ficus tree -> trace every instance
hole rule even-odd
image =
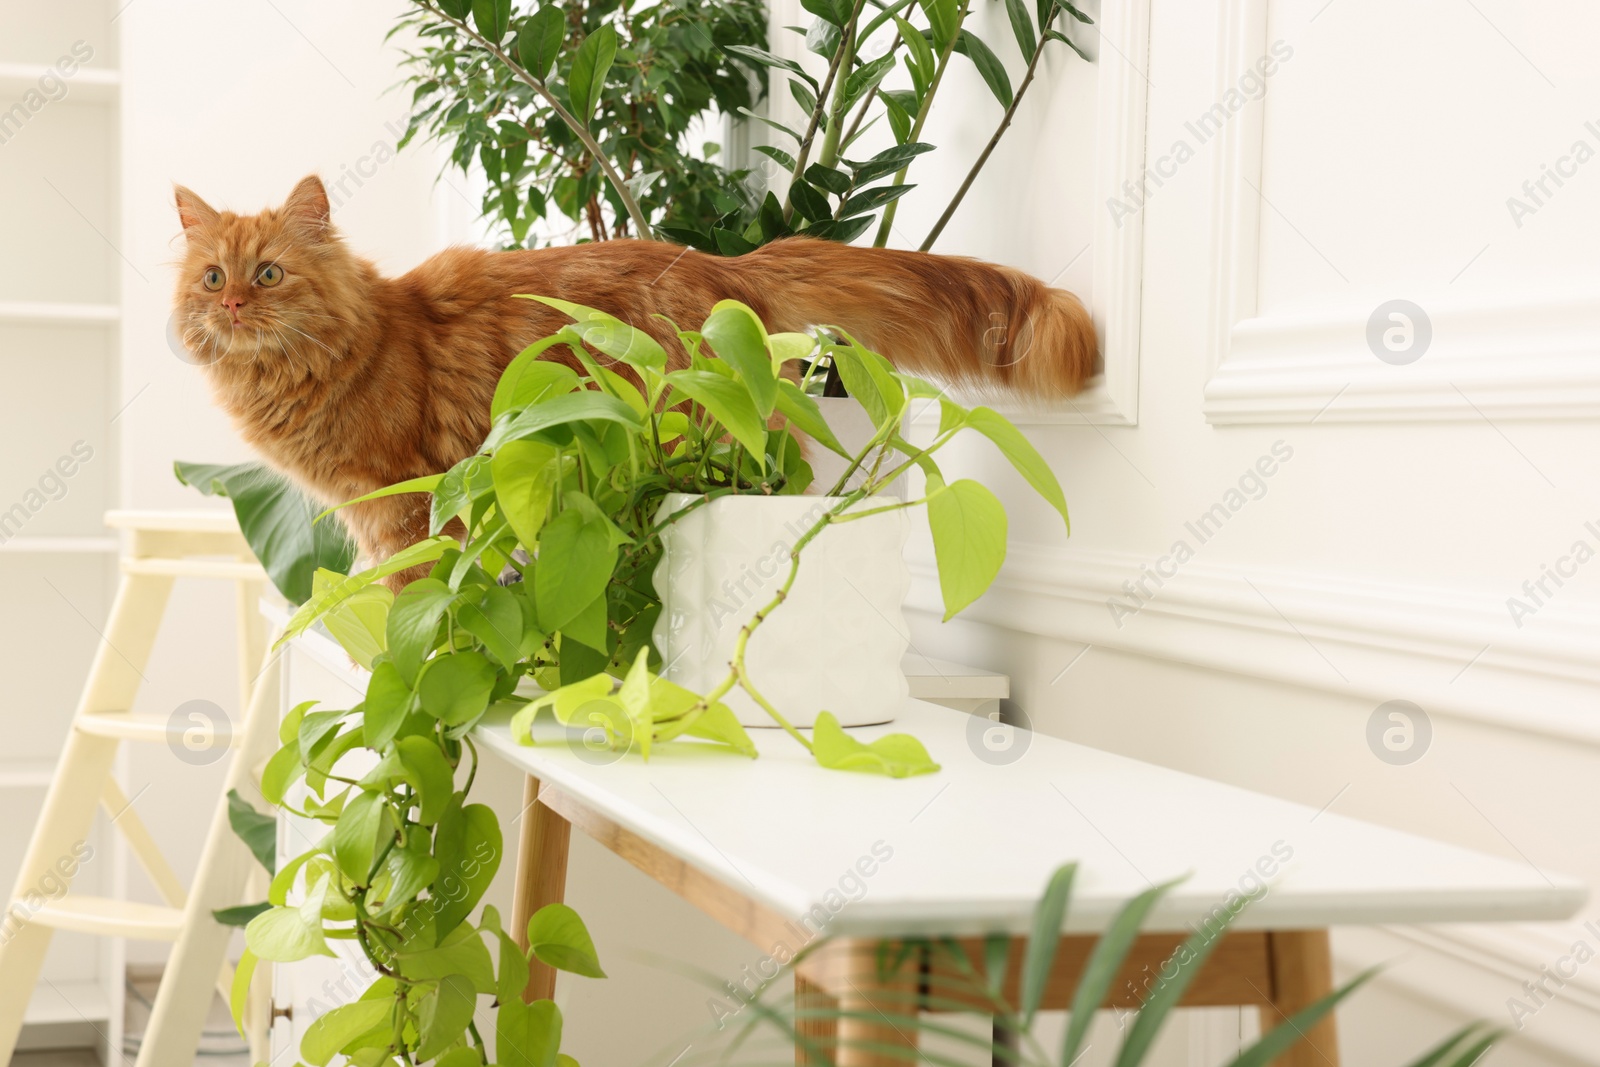
[[[451,145],[452,164],[465,171],[476,159],[489,183],[482,210],[515,246],[538,239],[538,221],[565,215],[592,241],[624,236],[667,239],[732,256],[795,233],[848,242],[876,228],[874,244],[887,244],[898,200],[912,189],[908,172],[936,147],[923,136],[951,64],[970,63],[992,94],[996,110],[994,134],[973,161],[944,160],[941,165],[968,167],[965,179],[919,247],[931,248],[1010,126],[1049,49],[1059,46],[1087,58],[1061,22],[1089,25],[1093,20],[1069,0],[1002,0],[1024,75],[1015,85],[999,53],[1014,45],[987,43],[970,27],[976,0],[803,0],[811,25],[791,28],[827,68],[820,75],[767,49],[764,8],[753,0],[721,0],[692,4],[572,0],[524,6],[507,0],[416,0],[401,22],[418,35],[411,57],[414,109],[408,136],[420,130]],[[715,145],[694,145],[695,119],[737,114],[766,125],[780,143],[756,148],[787,175],[787,193],[780,201],[763,172],[721,161]],[[781,77],[806,118],[798,129],[757,111],[770,72]],[[873,151],[861,151],[873,127],[888,131]]]

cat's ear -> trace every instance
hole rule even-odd
[[[214,223],[219,217],[218,213],[196,194],[181,185],[174,186],[176,204],[181,224],[185,231]]]
[[[330,205],[323,183],[317,175],[310,175],[299,182],[294,188],[284,206],[284,214],[290,220],[319,235],[328,229],[330,220]]]

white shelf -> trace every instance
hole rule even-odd
[[[121,84],[120,72],[101,68],[81,67],[72,75],[64,77],[52,66],[40,64],[0,63],[0,89],[9,97],[14,97],[31,89],[40,89],[40,79],[52,74],[67,86],[66,100],[110,101],[117,97]]]
[[[36,537],[15,537],[0,543],[0,554],[116,554],[120,549],[119,541],[113,537],[40,536]]]
[[[121,320],[120,306],[112,304],[88,304],[32,302],[0,302],[0,324],[11,323],[23,324],[68,325],[112,324]]]
[[[55,764],[37,761],[8,764],[0,764],[0,789],[44,788],[48,786],[54,777]]]

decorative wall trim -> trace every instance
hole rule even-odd
[[[1419,1000],[1452,1010],[1463,1020],[1485,1017],[1492,1025],[1513,1026],[1506,1000],[1514,996],[1531,1004],[1522,983],[1540,980],[1540,967],[1554,967],[1558,960],[1569,955],[1577,939],[1586,941],[1590,949],[1600,949],[1596,936],[1583,928],[1584,914],[1571,924],[1521,924],[1441,926],[1385,926],[1339,929],[1333,936],[1336,969],[1351,974],[1376,965],[1384,967],[1375,984],[1397,987]],[[1523,1016],[1523,1029],[1512,1040],[1586,1062],[1594,1053],[1594,1034],[1600,1031],[1600,979],[1585,965],[1558,987],[1548,980],[1545,987],[1557,993],[1531,1016]]]
[[[1423,359],[1401,367],[1376,360],[1365,341],[1369,309],[1348,309],[1327,316],[1248,318],[1232,326],[1228,356],[1206,385],[1204,410],[1212,424],[1577,418],[1600,418],[1600,300],[1592,295],[1513,304],[1429,306],[1433,340]]]
[[[1432,327],[1432,341],[1418,362],[1398,367],[1377,359],[1365,340],[1373,303],[1342,302],[1310,314],[1262,315],[1258,306],[1264,108],[1247,108],[1220,132],[1213,173],[1213,242],[1216,270],[1212,283],[1210,319],[1212,374],[1204,390],[1204,414],[1212,425],[1572,418],[1600,418],[1600,300],[1591,292],[1560,295],[1517,293],[1488,305],[1421,298]],[[1219,92],[1267,47],[1268,15],[1265,0],[1224,0],[1219,47]]]
[[[1125,554],[1046,550],[1015,544],[993,589],[962,617],[1021,632],[1127,651],[1151,657],[1380,702],[1407,698],[1433,714],[1451,715],[1514,730],[1600,746],[1600,658],[1594,650],[1593,606],[1550,602],[1518,630],[1501,598],[1444,589],[1187,562],[1157,590],[1151,577],[1154,561]],[[931,558],[914,558],[909,609],[941,615],[937,581]],[[1126,590],[1141,580],[1154,595],[1139,605]],[[1114,616],[1111,600],[1138,611]]]
[[[1090,252],[1092,259],[1093,316],[1101,346],[1103,370],[1080,396],[1041,407],[1013,397],[985,398],[985,402],[1021,425],[1137,425],[1138,415],[1139,367],[1143,272],[1143,211],[1114,220],[1105,206],[1109,199],[1126,197],[1126,187],[1138,188],[1144,181],[1146,157],[1150,0],[1120,0],[1100,6],[1098,28],[1094,202],[1096,206]],[[1074,22],[1072,33],[1084,29]]]

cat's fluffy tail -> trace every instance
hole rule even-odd
[[[897,250],[848,247],[825,241],[797,238],[775,242],[731,262],[773,329],[796,330],[823,324],[838,325],[906,371],[972,387],[1027,397],[1060,397],[1079,392],[1098,369],[1098,346],[1092,318],[1074,294],[1050,287],[1022,271],[967,258]]]

